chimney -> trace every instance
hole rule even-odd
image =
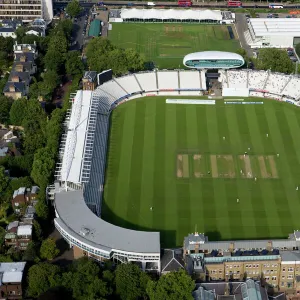
[[[11,81],[14,82],[20,82],[20,78],[16,75],[14,75],[13,77],[12,75]]]
[[[9,88],[9,92],[15,92],[15,88],[14,85],[10,85]]]
[[[23,54],[20,58],[21,63],[22,62],[26,62],[26,56],[24,55]]]

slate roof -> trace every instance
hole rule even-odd
[[[91,82],[95,81],[97,74],[97,72],[95,71],[86,71],[83,78],[86,79],[87,79]]]
[[[0,27],[0,32],[5,32],[10,33],[8,32],[12,33],[15,32],[15,28],[7,27]]]
[[[25,82],[7,82],[3,90],[3,92],[9,92],[9,88],[12,84],[15,88],[16,92],[20,92],[23,93],[26,91],[26,87],[24,83]]]
[[[184,263],[182,258],[183,257],[175,253],[175,251],[171,249],[165,249],[161,260],[161,272],[166,272],[177,271],[180,269],[184,268]]]
[[[29,61],[34,62],[35,58],[35,54],[30,52],[26,52],[22,53],[15,53],[15,62],[16,62],[20,61],[21,57],[25,56],[26,57],[26,61]]]

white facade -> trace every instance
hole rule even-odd
[[[266,47],[279,48],[284,48],[293,47],[294,43],[294,38],[296,37],[300,38],[300,19],[296,18],[290,18],[292,19],[284,18],[250,18],[248,24],[248,31],[245,32],[245,38],[249,45],[253,48],[262,48]]]
[[[53,16],[53,7],[52,0],[21,0],[17,1],[11,0],[6,0],[1,2],[0,7],[0,20],[11,19],[17,19],[21,20],[26,23],[31,22],[35,19],[39,18],[40,19],[45,19],[48,23],[52,20]]]

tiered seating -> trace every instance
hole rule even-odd
[[[295,99],[298,99],[300,96],[300,78],[296,77],[292,77],[282,92],[283,95],[286,95],[291,97]]]
[[[140,73],[136,74],[136,77],[140,85],[145,92],[154,91],[155,91],[158,89],[156,81],[156,76],[155,72],[148,72],[144,73]]]
[[[111,109],[110,108],[114,101],[116,101],[116,98],[109,94],[108,94],[101,89],[99,88],[97,88],[94,92],[93,97],[97,98],[99,99],[99,103],[98,110],[102,112],[107,112]]]
[[[262,89],[264,88],[264,84],[267,78],[268,74],[266,71],[249,71],[248,78],[248,86],[249,88],[258,89]]]
[[[134,75],[126,75],[128,76],[118,77],[120,78],[115,78],[115,81],[118,82],[127,93],[130,94],[138,92],[141,92],[141,90],[136,79]]]
[[[228,87],[231,88],[247,88],[247,71],[228,70],[227,72],[228,82]]]
[[[116,99],[118,99],[126,95],[126,93],[114,80],[110,80],[112,81],[107,82],[101,86],[100,85],[100,89],[107,93],[107,94],[112,96]]]
[[[289,76],[281,74],[271,73],[270,73],[264,89],[274,94],[281,94],[282,89],[284,88],[286,84],[289,79]]]

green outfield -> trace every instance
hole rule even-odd
[[[180,67],[183,68],[182,60],[185,55],[189,53],[209,50],[222,51],[229,51],[234,52],[240,47],[234,27],[231,27],[235,35],[235,39],[230,39],[227,26],[225,25],[207,25],[183,24],[173,23],[169,24],[155,23],[112,23],[112,31],[109,31],[109,39],[115,44],[124,48],[132,48],[144,55],[147,61],[154,62],[156,67],[161,69],[165,68],[172,69]]]
[[[196,230],[207,234],[211,240],[266,238],[285,237],[295,229],[299,229],[300,191],[295,190],[300,183],[300,109],[293,105],[264,99],[264,105],[225,105],[224,100],[217,100],[216,105],[196,105],[166,104],[165,100],[172,97],[152,97],[130,101],[120,106],[112,114],[102,218],[119,226],[143,230],[160,230],[162,246],[169,247],[182,245],[183,237]],[[181,99],[186,97],[176,96]]]

